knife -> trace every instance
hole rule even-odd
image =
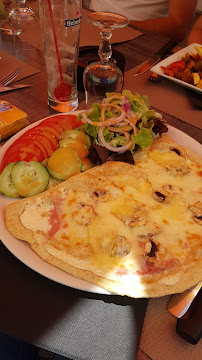
[[[14,90],[24,88],[32,86],[30,85],[12,85],[8,86],[0,86],[0,93],[3,92]]]
[[[174,47],[177,45],[177,42],[173,40],[169,40],[166,44],[162,46],[154,56],[153,58],[147,60],[138,67],[134,75],[135,76],[137,76],[145,73],[146,72],[157,63],[167,55],[168,55],[173,48]]]

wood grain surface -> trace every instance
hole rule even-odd
[[[9,101],[14,105],[27,112],[31,123],[53,114],[56,112],[50,108],[47,103],[47,78],[45,64],[42,52],[38,49],[34,49],[34,51],[26,51],[24,54],[15,49],[12,36],[1,35],[0,40],[0,48],[4,51],[37,68],[41,72],[19,82],[17,83],[26,83],[31,85],[32,87],[0,94],[0,99]],[[136,66],[154,55],[167,41],[167,39],[161,37],[145,34],[138,38],[124,43],[114,45],[113,48],[119,51],[124,55],[126,60],[125,71],[126,71]],[[198,141],[202,143],[202,131],[197,128],[186,123],[168,114],[161,112],[168,123],[186,133]],[[79,108],[81,108],[81,104],[84,99],[84,93],[79,91]]]

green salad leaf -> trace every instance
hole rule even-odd
[[[130,90],[123,90],[122,95],[126,96],[129,100],[131,105],[132,112],[133,110],[137,115],[139,119],[143,114],[149,110],[150,104],[148,100],[148,97],[144,95],[142,96],[137,93],[134,96]]]
[[[131,137],[134,143],[134,147],[135,145],[139,145],[142,149],[143,148],[150,146],[152,144],[153,140],[152,134],[150,129],[149,129],[142,127],[137,135],[132,135]]]
[[[81,124],[83,125],[79,126],[79,130],[80,129],[93,138],[93,140],[96,140],[98,135],[98,129],[99,131],[98,127],[92,125],[88,123],[84,123],[86,124]]]
[[[116,148],[121,146],[125,146],[126,143],[126,139],[122,136],[118,134],[115,134],[114,138],[110,141],[110,145]]]
[[[110,131],[106,128],[105,128],[103,132],[104,138],[106,142],[110,142],[113,138],[114,137],[114,133]]]
[[[88,118],[92,121],[100,121],[101,111],[101,107],[98,105],[100,104],[94,103],[92,108],[94,109],[88,114]]]

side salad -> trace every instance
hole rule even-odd
[[[81,112],[78,116],[71,114],[62,115],[45,119],[34,127],[28,130],[15,141],[6,151],[0,165],[0,191],[3,195],[16,198],[33,196],[47,190],[74,175],[78,174],[106,161],[111,160],[128,162],[134,164],[133,153],[151,145],[154,138],[169,130],[168,129],[161,115],[151,108],[147,96],[133,95],[130,90],[125,90],[121,93],[108,93],[101,103],[95,103],[92,108],[85,112]]]
[[[142,96],[137,93],[133,95],[130,90],[123,90],[123,93],[107,93],[101,104],[97,103],[93,104],[92,108],[79,114],[78,118],[83,124],[78,127],[91,137],[92,143],[105,148],[115,153],[122,154],[129,150],[132,152],[140,150],[151,145],[154,139],[163,133],[168,131],[166,123],[162,118],[161,114],[150,108],[150,104],[147,96]]]

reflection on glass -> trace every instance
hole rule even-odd
[[[97,101],[101,101],[104,96],[106,92],[120,92],[122,88],[123,84],[123,75],[121,71],[114,61],[110,60],[112,55],[112,51],[111,47],[110,40],[112,36],[112,31],[116,28],[122,28],[128,25],[128,20],[123,16],[117,14],[104,12],[94,12],[87,15],[87,21],[100,28],[101,42],[98,52],[101,61],[94,62],[87,66],[84,72],[83,78],[85,93],[85,99],[86,107],[90,107],[93,103]]]

